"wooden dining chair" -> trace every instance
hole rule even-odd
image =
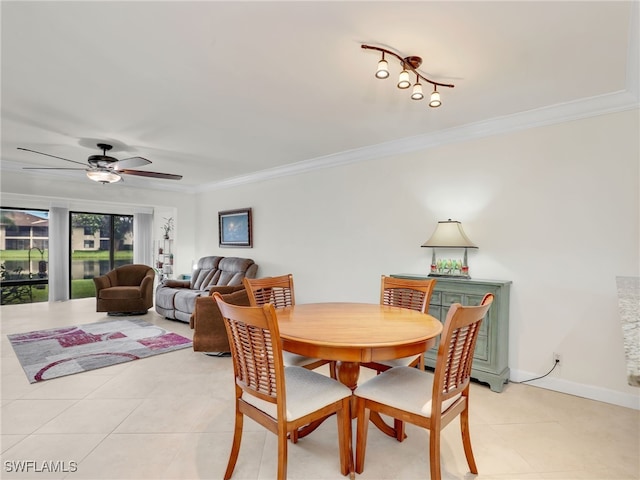
[[[260,306],[270,302],[276,308],[282,308],[295,305],[295,297],[293,276],[290,274],[280,276],[255,279],[244,278],[243,282],[247,291],[251,306]],[[312,370],[324,365],[330,364],[330,374],[332,378],[336,379],[335,369],[331,361],[315,358],[308,357],[285,351],[283,351],[283,357],[285,366],[298,366]]]
[[[224,476],[225,480],[231,478],[238,458],[243,430],[243,420],[246,415],[278,436],[277,479],[285,479],[287,475],[287,465],[288,435],[303,426],[336,413],[337,417],[340,470],[344,476],[352,471],[350,398],[352,393],[349,388],[337,381],[319,373],[296,366],[284,367],[276,312],[272,304],[266,304],[260,307],[239,306],[226,303],[216,291],[213,296],[222,314],[230,343],[235,379],[235,426],[231,451]]]
[[[380,304],[405,308],[418,311],[426,314],[436,282],[436,279],[404,279],[386,276],[383,275],[381,279]],[[424,354],[419,354],[414,356],[395,359],[363,363],[362,366],[373,369],[380,373],[396,366],[409,366],[413,367],[418,366],[419,370],[424,370]]]
[[[478,474],[472,450],[469,428],[469,389],[471,369],[476,341],[481,323],[493,301],[493,294],[486,294],[479,306],[464,306],[454,303],[449,309],[439,344],[434,373],[407,367],[394,367],[364,383],[355,390],[357,419],[356,473],[363,473],[370,412],[388,415],[430,430],[429,451],[431,480],[441,480],[440,453],[441,430],[459,414],[465,456],[471,472]]]

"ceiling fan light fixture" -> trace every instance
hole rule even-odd
[[[135,170],[129,167],[145,166],[153,162],[145,158],[136,156],[127,158],[120,160],[106,155],[107,150],[111,150],[112,146],[107,144],[99,143],[96,145],[103,151],[103,155],[92,155],[87,158],[88,168],[86,163],[79,162],[65,158],[21,147],[17,150],[22,150],[54,158],[79,165],[85,168],[79,168],[23,167],[23,169],[32,170],[54,170],[58,169],[69,170],[80,170],[85,171],[87,177],[91,180],[103,184],[120,182],[122,179],[121,175],[133,175],[154,178],[172,180],[178,180],[182,179],[182,175],[164,173],[141,170]]]
[[[105,184],[108,183],[115,183],[121,181],[121,176],[114,172],[104,169],[98,170],[88,170],[86,174],[88,178],[93,181]]]

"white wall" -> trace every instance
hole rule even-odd
[[[615,276],[639,274],[639,186],[638,110],[554,125],[340,167],[333,168],[200,194],[197,203],[201,220],[195,247],[198,256],[214,254],[252,257],[260,266],[259,276],[294,273],[297,301],[378,301],[380,275],[400,272],[427,273],[431,250],[419,247],[433,231],[437,221],[450,218],[462,221],[467,235],[481,248],[468,254],[472,277],[513,281],[510,314],[510,364],[513,379],[522,380],[546,373],[552,367],[552,352],[562,353],[562,367],[538,385],[640,409],[639,390],[628,386],[621,328],[617,307]],[[254,249],[211,249],[211,239],[217,239],[217,210],[253,207]]]
[[[552,351],[563,354],[562,367],[536,385],[640,409],[639,389],[628,386],[615,287],[615,276],[640,274],[639,128],[638,111],[634,110],[457,144],[194,195],[134,189],[121,185],[101,186],[88,183],[52,182],[12,172],[1,175],[2,206],[46,208],[53,198],[65,198],[89,206],[103,204],[110,208],[152,207],[161,214],[156,230],[168,212],[176,212],[176,273],[188,273],[191,260],[207,255],[252,257],[260,266],[259,276],[294,273],[297,301],[378,301],[380,275],[400,272],[427,273],[432,250],[419,247],[433,231],[437,221],[450,218],[462,221],[467,234],[481,248],[468,254],[472,277],[513,281],[510,314],[510,365],[514,381],[545,374],[552,365]],[[254,249],[218,248],[217,211],[253,207]],[[5,204],[7,194],[27,200],[29,204]]]

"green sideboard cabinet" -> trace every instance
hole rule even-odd
[[[492,293],[495,297],[487,318],[483,321],[477,341],[472,368],[472,378],[488,383],[492,391],[501,392],[509,377],[508,357],[509,303],[511,281],[502,281],[432,277],[424,275],[406,274],[393,274],[392,277],[410,279],[422,279],[433,278],[437,280],[429,307],[429,314],[443,322],[446,318],[450,304],[459,303],[463,305],[478,305],[486,293]],[[425,353],[425,365],[434,369],[437,350],[437,345]]]

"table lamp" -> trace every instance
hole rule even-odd
[[[437,277],[447,277],[470,278],[467,260],[467,248],[478,248],[467,236],[464,231],[460,222],[449,219],[446,221],[439,221],[435,230],[431,236],[421,247],[433,247],[431,266],[431,270],[428,276]],[[436,248],[464,248],[463,261],[453,260],[436,261]]]

